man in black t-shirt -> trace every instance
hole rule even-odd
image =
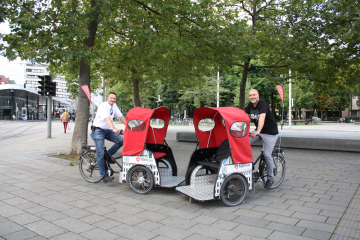
[[[250,137],[250,142],[251,144],[261,140],[263,140],[263,152],[264,154],[268,177],[264,188],[270,188],[273,183],[273,165],[272,152],[278,137],[278,129],[277,124],[266,101],[259,99],[259,92],[255,89],[249,90],[249,96],[250,102],[245,109],[245,111],[249,116],[255,124],[256,128],[254,132],[251,133]]]

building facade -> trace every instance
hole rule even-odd
[[[28,62],[29,63],[25,63],[24,72],[25,72],[24,81],[26,85],[26,87],[30,88],[34,88],[37,92],[39,90],[38,88],[40,79],[38,76],[48,75],[50,74],[48,70],[47,71],[48,64],[39,64],[35,63],[35,64]],[[61,76],[53,76],[53,82],[56,82],[56,97],[61,98],[65,100],[70,100],[70,94],[67,89],[65,77]]]

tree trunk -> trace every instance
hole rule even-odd
[[[248,58],[245,62],[244,64],[243,71],[240,88],[239,104],[239,108],[244,110],[245,108],[245,98],[246,94],[245,92],[246,88],[246,84],[247,78],[249,72],[250,58]]]
[[[90,104],[88,99],[85,93],[81,88],[82,85],[88,85],[90,90],[90,81],[91,83],[90,74],[90,64],[87,58],[83,57],[80,61],[79,92],[78,99],[76,119],[76,123],[74,129],[72,140],[68,154],[82,154],[82,149],[81,147],[83,143],[87,144],[88,129],[89,117],[89,108]],[[95,9],[97,4],[97,0],[91,0],[91,6],[92,12],[89,21],[90,22],[88,28],[89,32],[89,36],[84,40],[84,44],[90,49],[94,46],[95,40],[98,24],[99,10]]]
[[[134,103],[136,107],[141,107],[141,102],[139,92],[139,79],[136,75],[136,70],[133,69],[132,72],[132,79],[133,89]]]

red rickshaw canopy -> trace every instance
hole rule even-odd
[[[124,136],[124,141],[122,155],[125,156],[131,156],[140,155],[145,148],[145,143],[154,144],[164,144],[164,140],[166,136],[170,114],[168,109],[164,107],[160,107],[155,109],[148,109],[140,107],[136,107],[129,110],[126,119],[126,130]],[[150,119],[160,119],[164,120],[164,126],[161,128],[154,128],[150,126]],[[138,120],[142,121],[141,126],[135,128],[131,127],[129,129],[129,120]]]
[[[199,144],[199,149],[206,148],[218,147],[224,140],[228,139],[231,150],[232,157],[234,163],[248,163],[253,162],[252,151],[250,143],[249,135],[250,127],[250,120],[247,114],[243,110],[233,107],[221,107],[217,108],[209,107],[203,107],[195,110],[193,116],[195,129]],[[247,125],[247,131],[243,137],[234,137],[230,132],[230,128],[234,122],[245,122]],[[206,118],[210,118],[215,124],[214,128],[210,131],[200,131],[198,125],[201,120]]]

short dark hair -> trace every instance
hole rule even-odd
[[[108,96],[112,94],[114,94],[116,96],[118,95],[114,92],[109,92]]]

